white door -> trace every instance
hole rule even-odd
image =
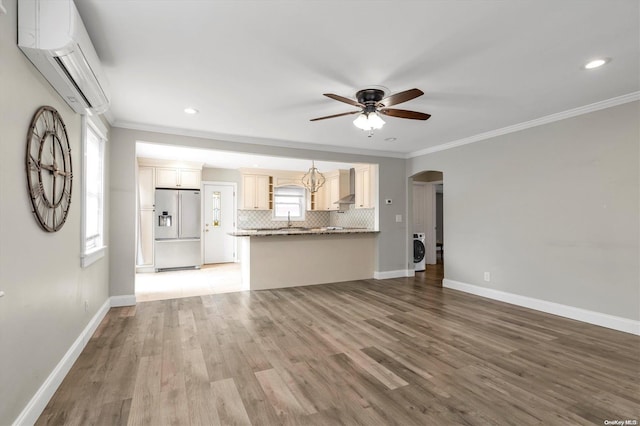
[[[204,264],[216,263],[235,262],[235,257],[236,238],[227,234],[235,231],[235,212],[236,208],[235,193],[235,186],[231,183],[220,183],[216,184],[204,184],[204,215],[203,219],[204,239]]]

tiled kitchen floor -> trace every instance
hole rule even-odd
[[[242,291],[240,263],[224,263],[218,264],[205,265],[199,270],[182,270],[153,273],[136,273],[136,298],[137,302],[153,301],[231,292]]]

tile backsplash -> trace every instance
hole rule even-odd
[[[238,229],[245,229],[268,228],[277,228],[287,226],[287,220],[272,220],[272,210],[238,210]],[[292,226],[298,226],[312,228],[317,228],[330,226],[329,212],[321,211],[307,211],[305,215],[306,221],[292,221]]]
[[[324,211],[306,211],[306,221],[292,221],[292,226],[298,226],[312,228],[317,228],[329,226],[335,226],[349,228],[364,228],[373,229],[375,222],[375,209],[355,209],[353,205],[349,205],[349,208],[339,212],[335,211],[328,212]],[[238,229],[277,228],[287,226],[287,220],[272,220],[272,210],[238,210]]]
[[[329,226],[336,226],[348,228],[364,228],[373,229],[375,224],[375,209],[356,209],[353,205],[349,205],[349,208],[342,211],[334,211],[330,212]]]

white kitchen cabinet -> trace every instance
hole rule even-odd
[[[200,189],[201,181],[201,170],[197,169],[174,168],[164,167],[158,167],[156,170],[156,188],[167,188],[190,189]]]
[[[339,205],[335,203],[342,198],[348,195],[350,190],[349,185],[349,170],[338,170],[337,177],[333,179],[330,187],[331,189],[331,202],[334,209],[337,210]]]
[[[140,166],[138,170],[138,174],[140,209],[153,209],[154,203],[155,181],[155,169],[152,167],[144,166]]]
[[[270,210],[271,208],[273,185],[273,180],[271,176],[263,175],[255,175],[245,174],[243,177],[243,203],[242,208],[246,210]]]
[[[147,166],[139,166],[138,172],[139,210],[139,215],[140,221],[139,225],[140,229],[139,236],[140,256],[137,261],[138,268],[153,267],[154,263],[154,226],[155,182],[155,168]]]
[[[200,189],[201,185],[201,170],[191,169],[179,169],[179,184],[180,188],[189,189]]]
[[[338,170],[325,173],[325,184],[317,191],[315,206],[314,210],[323,211],[328,211],[339,210],[339,205],[335,203],[341,198],[349,194],[349,172],[346,170]]]
[[[329,203],[330,196],[329,192],[330,192],[327,181],[323,186],[319,188],[314,197],[315,202],[312,210],[321,211],[326,211]]]
[[[372,187],[371,170],[370,166],[363,166],[355,168],[355,208],[370,208],[374,207],[373,204]]]
[[[140,250],[141,258],[138,259],[137,267],[153,267],[154,263],[154,220],[155,214],[153,209],[149,210],[140,210]]]

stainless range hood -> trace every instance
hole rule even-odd
[[[349,194],[333,203],[335,204],[355,204],[355,169],[351,168],[349,171]]]

